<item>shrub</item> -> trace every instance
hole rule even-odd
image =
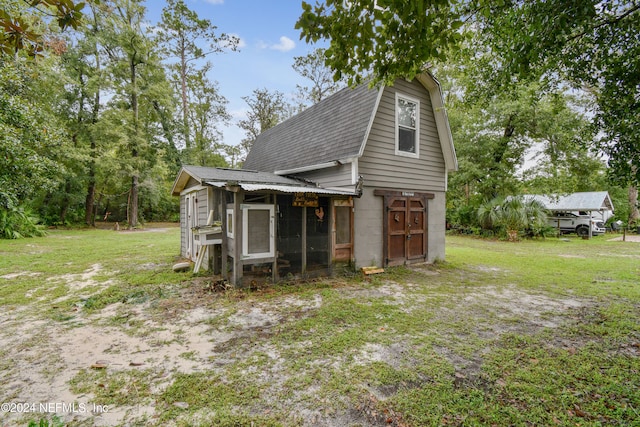
[[[5,209],[0,210],[0,238],[9,239],[17,239],[27,237],[42,236],[46,233],[43,228],[39,223],[39,219],[29,211],[21,207],[11,206],[11,205]]]
[[[546,210],[542,204],[534,200],[525,201],[522,197],[510,197],[505,199],[495,199],[480,206],[477,212],[478,220],[483,229],[491,230],[497,234],[505,237],[510,241],[517,241],[521,235],[538,236],[548,232],[548,228],[546,222]]]

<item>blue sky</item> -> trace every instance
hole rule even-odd
[[[265,88],[271,91],[277,90],[292,98],[296,90],[296,84],[305,84],[304,80],[291,68],[295,56],[303,56],[313,50],[314,46],[306,44],[304,40],[300,40],[300,32],[294,28],[302,11],[301,0],[184,0],[188,7],[197,13],[199,17],[208,19],[218,28],[217,33],[229,33],[240,37],[240,51],[212,55],[207,58],[214,65],[209,78],[218,82],[220,91],[229,100],[228,109],[233,117],[231,126],[222,128],[226,144],[237,145],[244,136],[244,132],[236,126],[235,122],[244,116],[248,106],[240,97],[250,95],[254,89]],[[152,25],[160,19],[161,11],[165,4],[164,0],[146,0],[147,17]]]

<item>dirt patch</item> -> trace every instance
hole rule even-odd
[[[640,243],[640,235],[636,234],[628,234],[625,236],[620,236],[615,238],[609,239],[607,240],[612,241],[623,241],[629,242]]]
[[[325,304],[321,289],[301,297],[295,294],[272,296],[265,298],[246,298],[236,291],[213,292],[210,279],[199,278],[176,297],[140,304],[115,303],[98,312],[77,312],[73,321],[53,322],[27,315],[25,311],[0,313],[0,372],[0,402],[53,402],[82,404],[86,408],[106,406],[108,410],[64,414],[65,422],[104,426],[130,423],[157,415],[157,397],[172,384],[174,377],[180,373],[212,372],[224,375],[230,365],[258,358],[265,361],[260,368],[249,364],[244,369],[275,391],[296,380],[288,369],[283,353],[292,349],[275,345],[271,339],[279,333],[283,325],[311,316]],[[510,331],[525,329],[531,331],[559,326],[564,312],[585,307],[587,302],[569,298],[552,298],[545,295],[528,293],[514,286],[475,288],[461,294],[454,305],[432,308],[434,318],[442,322],[459,320],[462,313],[474,332],[488,341]],[[295,420],[304,426],[385,425],[402,425],[402,414],[377,413],[377,403],[396,394],[398,385],[372,387],[357,407],[337,397],[324,405],[316,400],[313,388],[293,393],[287,401],[271,401],[266,396],[265,404],[292,414]],[[321,372],[380,362],[394,369],[410,369],[414,360],[408,356],[414,349],[407,337],[400,337],[393,343],[370,342],[346,355],[335,357],[330,353],[315,360],[309,370]],[[150,396],[115,405],[103,401],[92,391],[77,392],[71,384],[84,377],[89,387],[109,387],[94,380],[97,365],[109,375],[145,376],[149,384]],[[423,310],[428,300],[423,286],[415,283],[403,284],[388,280],[379,285],[346,286],[339,291],[353,298],[378,298],[392,305],[400,305],[408,312]],[[482,363],[482,352],[465,356],[443,345],[430,349],[453,365],[460,386],[475,380]],[[100,265],[96,264],[81,274],[62,276],[51,279],[69,284],[72,294],[94,285],[94,276],[104,273]],[[30,418],[19,414],[0,413],[0,425]],[[135,384],[124,386],[122,393],[136,395]],[[296,342],[296,351],[304,354],[305,340]],[[454,332],[441,330],[443,341],[453,336]]]

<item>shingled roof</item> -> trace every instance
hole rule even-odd
[[[375,111],[379,89],[369,89],[366,84],[353,88],[346,88],[312,106],[295,116],[264,132],[256,138],[244,164],[244,168],[267,171],[286,170],[315,165],[352,158],[359,155],[371,119]]]

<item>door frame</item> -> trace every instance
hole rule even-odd
[[[354,204],[353,200],[350,196],[348,199],[332,199],[331,206],[332,211],[331,220],[331,251],[332,263],[339,262],[353,263],[354,257],[354,211],[353,213]],[[335,209],[339,207],[345,207],[349,208],[349,216],[348,220],[349,234],[349,242],[345,243],[338,243],[337,238],[338,216]]]
[[[377,189],[373,191],[375,196],[380,196],[384,198],[383,209],[383,254],[384,266],[392,266],[426,261],[428,258],[428,242],[429,234],[428,230],[429,206],[428,200],[435,199],[435,193],[429,193],[410,191],[398,191]],[[424,225],[423,250],[424,256],[409,258],[408,248],[405,246],[405,255],[403,259],[393,260],[389,260],[389,217],[390,207],[392,200],[402,198],[406,199],[406,209],[408,214],[411,210],[411,200],[420,200],[424,207]],[[408,234],[412,234],[409,230]]]
[[[193,261],[195,261],[197,257],[197,250],[194,235],[192,228],[198,226],[198,208],[197,203],[198,191],[197,190],[189,192],[185,196],[186,238],[186,256]]]

